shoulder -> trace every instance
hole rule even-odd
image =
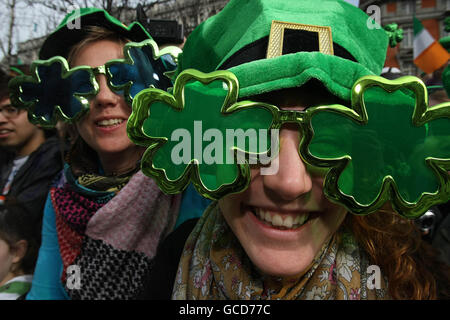
[[[48,160],[53,159],[51,160],[56,160],[62,164],[62,151],[60,141],[58,137],[54,136],[51,137],[47,139],[46,139],[44,143],[30,155],[30,158],[35,158]]]
[[[200,220],[197,218],[187,220],[183,223],[168,236],[162,243],[159,248],[156,256],[153,261],[152,268],[145,282],[143,291],[139,297],[139,299],[150,300],[156,299],[163,300],[167,300],[171,299],[172,290],[181,255],[183,251],[186,240],[194,228],[198,220]]]

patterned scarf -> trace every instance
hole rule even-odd
[[[179,203],[179,197],[166,196],[159,190],[154,182],[137,169],[121,176],[109,177],[88,173],[74,177],[70,168],[66,166],[65,175],[57,185],[50,190],[51,197],[56,216],[56,225],[61,255],[64,267],[61,280],[71,299],[132,299],[138,294],[144,279],[149,269],[159,243],[172,229],[176,220]],[[67,285],[66,269],[71,265],[77,265],[81,271],[83,284],[80,289]]]
[[[274,299],[292,300],[297,299],[343,299],[347,300],[378,299],[387,299],[386,281],[381,277],[381,289],[368,289],[367,284],[368,276],[367,272],[368,260],[365,254],[358,246],[352,235],[342,227],[322,248],[313,261],[309,268],[300,278],[288,279],[261,276],[251,262],[235,236],[225,221],[217,204],[210,206],[199,221],[186,242],[179,265],[172,296],[173,299],[222,299],[245,300]]]

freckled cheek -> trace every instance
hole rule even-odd
[[[318,218],[317,222],[312,225],[312,235],[315,243],[317,243],[317,246],[321,246],[324,241],[337,231],[337,230],[343,222],[347,214],[347,210],[344,208],[334,204],[328,203],[326,210],[323,214],[323,216]]]
[[[241,205],[245,197],[243,194],[233,194],[225,197],[219,200],[219,207],[227,223],[235,233],[242,229],[242,223],[241,219],[243,218],[243,214],[241,211]]]
[[[86,132],[88,131],[87,120],[87,115],[86,115],[76,123],[76,128],[79,134],[83,137],[85,133]]]
[[[233,195],[228,195],[223,198],[219,200],[219,206],[224,216],[228,219],[230,219],[236,216],[239,216],[241,203],[242,200],[239,194],[231,194]]]
[[[94,130],[93,125],[89,125],[93,122],[90,121],[89,113],[86,113],[76,124],[76,128],[78,133],[83,140],[90,145],[92,144],[88,143],[91,141],[94,136]]]

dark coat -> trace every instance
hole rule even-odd
[[[8,196],[13,197],[22,203],[32,212],[42,215],[43,209],[49,189],[50,185],[57,175],[62,170],[63,166],[59,139],[55,136],[47,139],[39,148],[29,155],[29,157],[14,177]],[[0,191],[6,183],[12,165],[12,160],[10,156],[8,160],[4,156],[0,168]]]
[[[446,203],[438,206],[439,212],[442,216],[441,220],[437,226],[432,239],[432,245],[440,251],[441,257],[444,262],[450,266],[450,201]]]
[[[186,241],[199,219],[197,218],[187,220],[183,223],[168,236],[160,245],[156,256],[153,261],[153,266],[150,272],[144,281],[143,291],[137,297],[138,300],[170,300],[178,268],[179,263],[184,247]]]

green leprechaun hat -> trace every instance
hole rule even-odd
[[[324,0],[320,1],[292,0],[275,1],[271,0],[231,0],[223,10],[197,27],[189,37],[184,47],[184,52],[179,61],[178,72],[191,68],[206,72],[222,69],[230,70],[238,77],[240,89],[240,98],[280,89],[299,86],[314,78],[322,82],[329,91],[338,97],[349,100],[351,89],[356,80],[366,75],[380,74],[384,64],[389,38],[385,30],[375,23],[368,23],[369,17],[360,9],[342,0]]]
[[[135,42],[140,42],[150,38],[151,39],[150,35],[140,23],[134,22],[127,26],[104,10],[96,8],[80,8],[69,13],[62,21],[53,33],[50,34],[44,42],[39,54],[40,59],[45,60],[55,56],[61,56],[66,57],[71,47],[80,41],[85,37],[87,26],[99,26],[114,31]]]

